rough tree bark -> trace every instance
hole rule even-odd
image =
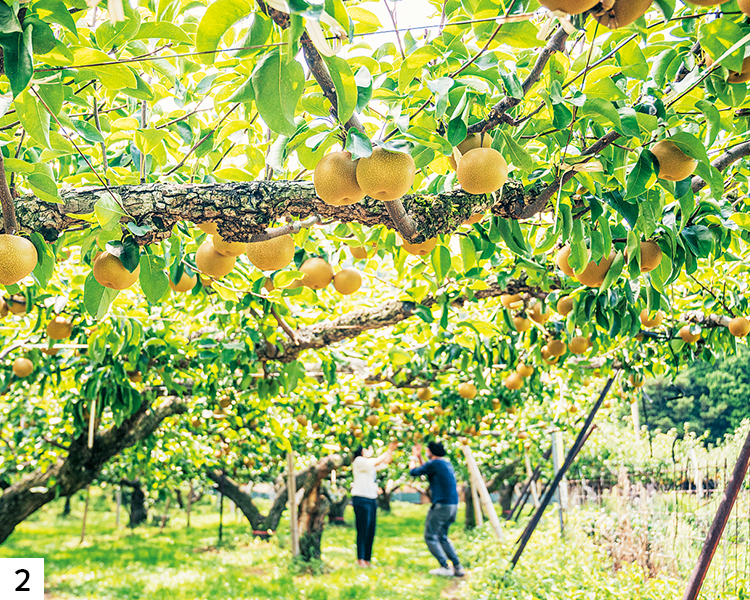
[[[377,501],[378,509],[384,512],[389,513],[391,512],[391,497],[392,491],[385,488],[379,488],[379,493],[377,497]]]
[[[145,503],[145,495],[143,491],[139,480],[131,480],[121,479],[120,484],[131,488],[129,503],[129,523],[128,525],[131,529],[142,523],[146,522],[148,518],[148,512]]]
[[[332,492],[330,485],[322,485],[322,492],[328,500],[329,506],[328,521],[330,525],[345,525],[344,517],[346,508],[349,505],[350,499],[348,492],[342,490],[337,493]]]
[[[8,488],[0,498],[0,543],[4,542],[11,534],[19,523],[51,501],[60,496],[68,496],[87,486],[96,478],[104,464],[123,450],[146,438],[154,432],[165,418],[187,411],[187,407],[178,397],[169,397],[152,409],[150,403],[144,402],[140,409],[119,426],[114,426],[95,437],[93,447],[89,449],[86,435],[77,438],[70,444],[66,457],[58,459],[46,472],[38,470],[23,477]]]
[[[322,484],[332,471],[349,463],[350,458],[333,455],[324,458],[296,474],[295,479],[298,491],[303,490],[299,508],[300,530],[300,548],[302,557],[306,560],[320,557],[320,546],[324,526],[330,503],[320,489]],[[218,490],[223,493],[238,506],[253,527],[253,533],[257,535],[275,531],[285,508],[287,501],[287,489],[280,479],[277,483],[277,497],[268,515],[264,516],[257,509],[250,494],[243,492],[237,482],[215,470],[208,470],[207,475],[217,486]]]

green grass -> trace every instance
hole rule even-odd
[[[191,519],[191,529],[187,531],[184,513],[172,512],[172,519],[163,532],[153,526],[141,526],[133,532],[125,528],[116,529],[112,508],[99,497],[92,505],[95,510],[89,512],[86,542],[80,545],[82,501],[75,502],[73,515],[65,519],[59,517],[63,505],[57,501],[21,525],[0,549],[0,557],[45,557],[46,589],[55,598],[86,598],[127,600],[145,598],[150,600],[253,599],[359,600],[364,599],[435,600],[456,582],[429,576],[428,570],[437,566],[423,542],[422,529],[427,507],[395,503],[391,515],[380,514],[374,553],[376,568],[364,570],[353,567],[356,556],[352,508],[347,509],[346,519],[349,527],[327,527],[323,541],[323,563],[316,573],[306,572],[291,562],[286,523],[282,523],[278,536],[267,542],[252,538],[245,517],[225,514],[224,543],[217,547],[218,517],[214,506],[204,502]],[[458,540],[463,535],[461,526],[454,526],[453,537]]]

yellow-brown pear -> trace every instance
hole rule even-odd
[[[353,268],[346,268],[337,273],[333,278],[333,284],[335,289],[340,293],[344,295],[349,295],[354,293],[360,289],[362,282],[362,278],[358,270]]]
[[[663,254],[662,250],[656,242],[652,240],[648,240],[641,243],[640,247],[641,253],[641,272],[644,273],[652,271],[660,265]]]
[[[651,151],[657,159],[659,164],[659,178],[669,181],[681,181],[692,175],[697,167],[698,161],[684,154],[677,144],[669,140],[663,140],[656,143],[651,149]]]
[[[24,357],[16,358],[12,366],[12,370],[16,377],[23,378],[27,377],[33,372],[34,366],[31,360]]]
[[[198,229],[210,235],[219,235],[216,223],[210,222],[205,222],[197,224]]]
[[[409,154],[391,151],[378,147],[373,150],[371,156],[359,159],[356,171],[356,179],[362,191],[368,196],[381,201],[394,201],[405,195],[411,187],[416,173],[414,161]]]
[[[569,277],[575,277],[575,273],[573,269],[569,266],[569,259],[571,252],[570,246],[566,245],[557,252],[555,261],[558,268]]]
[[[617,0],[612,8],[596,16],[596,19],[603,25],[611,29],[616,29],[628,26],[644,15],[651,5],[653,0]]]
[[[420,243],[411,243],[401,238],[402,243],[401,246],[404,250],[410,254],[418,256],[424,256],[430,253],[437,246],[437,238],[430,238]]]
[[[470,194],[481,195],[497,191],[504,185],[508,177],[508,166],[502,155],[497,151],[491,148],[477,148],[466,153],[458,163],[457,174],[458,181],[462,188]]]
[[[534,370],[533,366],[528,365],[524,363],[519,363],[516,367],[516,371],[520,376],[525,378],[529,377],[533,374]]]
[[[731,320],[728,326],[730,333],[735,337],[743,337],[747,336],[750,331],[750,321],[743,317],[736,317]]]
[[[212,242],[216,251],[223,256],[231,257],[235,257],[239,256],[245,252],[247,243],[243,242],[230,242],[225,240],[218,234],[212,236]]]
[[[461,397],[465,399],[473,399],[477,394],[477,390],[476,386],[472,383],[468,382],[464,382],[459,384],[458,388],[458,392]]]
[[[569,348],[572,354],[581,354],[587,351],[589,347],[589,340],[585,337],[580,336],[576,336],[570,341]]]
[[[589,263],[582,273],[575,275],[579,282],[588,287],[597,287],[601,286],[605,279],[615,256],[614,252],[612,252],[609,257],[600,259],[602,260],[598,264],[594,261],[589,262]]]
[[[575,15],[580,14],[589,10],[598,4],[599,0],[539,0],[539,3],[552,11],[558,11],[567,14]],[[630,0],[622,0],[626,2]]]
[[[46,329],[48,337],[54,340],[61,340],[69,338],[72,333],[72,321],[64,317],[57,316],[48,323]]]
[[[471,134],[456,147],[462,156],[471,150],[482,147],[483,148],[490,148],[492,144],[492,136],[489,134]],[[452,154],[448,158],[449,163],[455,171],[457,168],[457,164]]]
[[[699,340],[701,336],[700,333],[692,333],[690,325],[686,325],[681,328],[679,332],[679,336],[685,343],[689,344],[693,344]]]
[[[199,248],[195,255],[195,260],[197,268],[204,274],[216,279],[222,278],[231,272],[234,268],[236,261],[235,257],[224,256],[218,253],[210,241],[205,241]]]
[[[246,254],[251,263],[257,268],[263,271],[273,271],[282,269],[289,265],[294,257],[295,249],[294,241],[290,235],[284,235],[266,241],[256,242],[251,242],[246,245]]]
[[[5,285],[13,285],[32,273],[37,264],[38,258],[37,250],[31,241],[24,237],[6,234],[0,234],[0,284]]]
[[[643,309],[640,314],[640,319],[641,323],[644,328],[655,328],[660,326],[665,316],[665,312],[658,310],[652,318],[650,318],[647,310]]]
[[[573,298],[569,296],[561,298],[557,300],[556,309],[560,315],[567,316],[573,309]]]
[[[358,161],[352,160],[350,152],[332,152],[323,157],[316,166],[313,177],[316,193],[326,204],[337,206],[343,206],[358,203],[365,197],[365,193],[360,187],[357,181],[357,169]]]
[[[507,389],[512,390],[518,390],[523,387],[524,379],[520,374],[516,372],[511,372],[504,381],[504,385]]]
[[[333,280],[333,271],[330,265],[323,259],[318,257],[314,257],[306,260],[299,269],[304,275],[301,281],[302,285],[317,290],[325,288]]]
[[[513,322],[514,326],[519,333],[522,333],[529,330],[531,327],[531,323],[529,319],[519,316],[513,316]]]
[[[177,283],[173,282],[170,277],[169,285],[172,290],[176,292],[185,293],[193,289],[197,282],[197,278],[195,275],[189,276],[184,270],[180,279]]]
[[[748,17],[750,17],[750,0],[737,0],[738,6],[741,11]]]
[[[119,258],[106,251],[99,254],[94,261],[93,272],[95,279],[103,286],[112,289],[119,290],[123,290],[130,287],[138,280],[140,272],[140,265],[136,266],[135,270],[131,272],[124,266]]]

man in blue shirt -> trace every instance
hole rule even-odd
[[[456,520],[458,497],[455,473],[452,465],[446,457],[446,452],[442,443],[429,442],[427,452],[428,462],[423,461],[421,444],[414,445],[410,466],[410,474],[415,477],[426,475],[429,481],[432,504],[426,520],[424,538],[430,551],[440,564],[440,568],[431,570],[429,574],[460,577],[465,574],[453,545],[448,536],[450,525]],[[449,567],[448,559],[454,565]]]

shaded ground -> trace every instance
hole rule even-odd
[[[0,549],[0,556],[40,556],[45,558],[46,600],[82,599],[123,600],[146,598],[157,600],[234,599],[377,600],[430,600],[455,598],[460,584],[456,580],[435,579],[426,572],[436,565],[422,541],[422,526],[427,507],[396,503],[392,515],[381,515],[375,549],[377,567],[371,570],[355,569],[354,531],[352,527],[332,527],[326,530],[323,546],[324,561],[315,574],[303,572],[290,561],[285,525],[276,539],[264,543],[251,537],[244,519],[225,515],[224,543],[217,547],[218,516],[210,504],[202,508],[211,514],[194,515],[191,530],[186,530],[184,516],[175,514],[167,528],[161,533],[157,527],[142,527],[133,532],[114,529],[114,514],[100,510],[90,513],[86,542],[80,546],[80,515],[74,512],[71,518],[61,519],[56,505],[20,527]],[[345,519],[351,524],[353,516],[349,507]],[[460,528],[455,528],[455,539],[461,536]],[[109,508],[102,501],[99,508]]]

